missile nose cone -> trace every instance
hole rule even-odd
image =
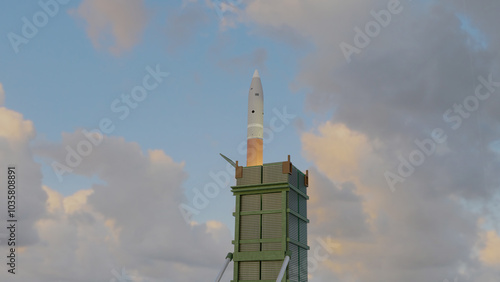
[[[253,75],[253,78],[257,78],[256,77],[260,78],[260,76],[258,70],[256,69]]]

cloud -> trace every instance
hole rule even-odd
[[[369,228],[369,215],[363,209],[363,203],[365,200],[362,195],[357,194],[356,185],[351,182],[334,183],[318,171],[314,166],[310,172],[310,189],[308,193],[310,197],[309,206],[310,232],[313,238],[322,237],[335,236],[335,238],[358,240],[365,236]],[[309,241],[314,242],[314,240]]]
[[[35,132],[32,121],[27,120],[19,113],[11,110],[4,107],[0,107],[0,165],[1,169],[0,174],[2,185],[0,196],[1,207],[3,211],[0,215],[0,220],[5,223],[10,219],[17,219],[18,221],[14,223],[16,228],[16,247],[18,250],[18,255],[31,246],[39,243],[39,238],[38,233],[35,227],[35,223],[45,215],[45,207],[46,195],[42,189],[41,182],[42,176],[40,170],[40,165],[34,161],[32,152],[28,146],[35,136]],[[7,255],[10,248],[4,240],[11,235],[7,234],[7,230],[4,226],[0,231],[0,253]],[[10,180],[14,182],[14,189],[9,189],[9,191],[15,191],[15,194],[7,193],[7,167],[13,167],[15,178]],[[7,211],[8,195],[12,196],[9,201],[15,200],[15,207],[12,218]],[[0,273],[0,280],[5,280],[2,275],[12,275],[5,270]]]
[[[465,2],[456,5],[458,10],[470,20],[471,23],[480,34],[484,35],[485,43],[493,50],[497,49],[500,44],[500,37],[498,33],[494,28],[496,23],[498,23],[498,18],[494,12],[500,10],[500,4],[498,1],[490,0],[478,0],[472,5]],[[498,53],[497,58],[498,60]]]
[[[143,0],[114,0],[108,1],[88,0],[84,0],[77,9],[73,13],[86,22],[86,28],[87,34],[96,48],[105,48],[114,55],[118,55],[124,52],[131,50],[140,40],[144,29],[148,21],[148,13],[145,7]]]
[[[314,278],[334,277],[340,281],[441,281],[452,274],[459,275],[459,268],[464,265],[473,271],[479,260],[471,255],[479,236],[476,224],[478,217],[463,207],[459,202],[448,195],[434,192],[434,187],[425,185],[426,179],[418,180],[419,184],[407,185],[404,192],[392,193],[386,188],[384,183],[372,176],[381,176],[377,172],[384,169],[386,165],[376,149],[369,145],[365,136],[350,129],[344,125],[327,123],[319,126],[318,135],[304,132],[302,139],[304,152],[315,165],[311,170],[310,201],[310,239],[312,250],[323,248],[318,239],[323,240],[333,250],[312,274]],[[314,258],[314,253],[309,254]]]
[[[484,237],[485,245],[484,249],[481,250],[480,256],[481,260],[487,264],[500,270],[500,237],[498,233],[492,230],[485,233]]]
[[[10,148],[20,147],[24,146],[34,137],[35,133],[34,127],[32,122],[28,120],[24,120],[22,115],[19,113],[8,109],[4,107],[0,107],[0,115],[3,119],[0,119],[0,138],[3,138],[3,141],[9,143]]]
[[[277,32],[268,33],[269,30],[276,31],[281,31],[281,36],[277,37],[281,40],[292,43],[292,46],[299,47],[304,44],[309,45],[310,41],[314,44],[319,55],[324,55],[328,54],[329,59],[333,57],[340,61],[342,55],[337,49],[339,39],[352,37],[351,32],[353,27],[360,22],[362,23],[369,18],[369,12],[373,5],[373,1],[363,0],[356,0],[347,2],[336,0],[320,0],[305,2],[298,0],[282,0],[274,1],[256,0],[248,3],[241,14],[240,21],[248,24],[255,25],[259,28],[259,32],[266,34],[276,34]],[[308,41],[303,43],[300,41]],[[328,47],[327,51],[324,47]]]
[[[367,138],[363,134],[349,130],[344,124],[334,124],[328,122],[318,128],[319,136],[311,132],[304,133],[301,138],[305,157],[315,161],[319,168],[327,168],[323,173],[338,181],[352,181],[360,172],[359,166],[366,155],[372,150]]]
[[[64,197],[46,186],[45,190],[49,196],[47,203],[48,217],[38,222],[38,230],[46,244],[27,249],[27,260],[34,261],[40,253],[58,254],[66,259],[54,260],[48,256],[31,272],[42,277],[42,281],[55,281],[60,278],[66,281],[108,281],[113,278],[112,270],[120,272],[123,267],[135,280],[163,281],[167,276],[172,281],[201,281],[204,277],[216,275],[219,261],[212,258],[220,256],[222,262],[230,248],[231,237],[229,229],[220,222],[212,221],[202,224],[187,225],[178,209],[178,204],[184,201],[184,190],[182,184],[187,177],[183,163],[178,163],[160,150],[150,150],[144,153],[138,144],[126,141],[118,137],[105,137],[100,145],[93,147],[92,151],[72,173],[86,177],[94,176],[102,180],[103,184],[95,184],[87,189],[78,191],[73,195]],[[43,144],[34,149],[37,154],[49,162],[54,161],[64,163],[67,152],[67,146],[75,148],[80,141],[86,138],[80,130],[72,133],[64,133],[61,144]],[[57,272],[42,272],[43,268],[51,265],[56,265]],[[53,236],[56,231],[59,235]]]

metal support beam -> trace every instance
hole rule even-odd
[[[220,282],[221,279],[229,263],[232,259],[233,258],[233,254],[232,253],[228,253],[228,256],[227,254],[226,259],[223,267],[220,271],[216,279],[215,278],[215,282]]]
[[[289,256],[286,256],[283,263],[282,267],[280,271],[277,279],[276,282],[281,282],[282,279],[285,273],[285,271],[289,262],[290,258]]]

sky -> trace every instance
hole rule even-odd
[[[235,185],[234,170],[218,153],[244,164],[246,152],[247,95],[254,70],[259,71],[264,91],[264,163],[285,161],[288,154],[296,168],[309,171],[309,281],[359,282],[433,281],[438,282],[500,282],[500,87],[500,21],[498,0],[309,0],[178,0],[44,0],[0,2],[0,35],[0,237],[0,281],[65,282],[195,282],[215,279],[227,253],[233,251],[235,201],[230,186]],[[15,267],[9,264],[11,230],[8,221],[8,167],[16,167]],[[231,281],[232,264],[222,281]]]

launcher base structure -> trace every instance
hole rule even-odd
[[[236,200],[235,216],[235,234],[233,258],[234,263],[233,282],[245,281],[254,282],[260,281],[265,282],[277,281],[282,282],[307,282],[307,252],[310,248],[307,244],[307,203],[308,171],[304,174],[292,164],[288,155],[288,160],[284,162],[269,163],[261,165],[243,167],[236,165],[235,173],[236,185],[231,187]],[[278,278],[281,273],[283,278]]]

